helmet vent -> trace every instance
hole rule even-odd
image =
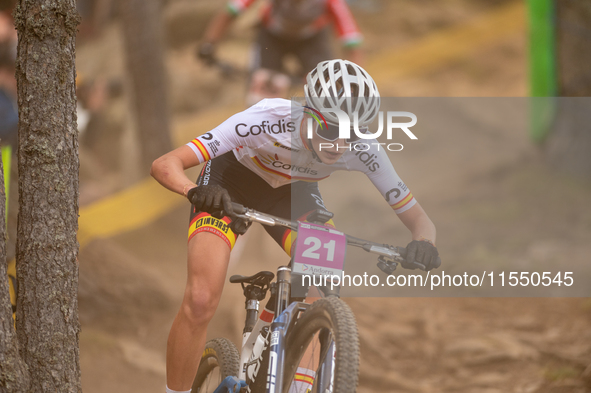
[[[314,85],[314,90],[318,96],[320,96],[319,92],[321,91],[321,83],[319,78]]]

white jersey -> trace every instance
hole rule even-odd
[[[212,130],[198,137],[187,144],[196,154],[201,163],[226,153],[232,150],[238,161],[262,178],[271,186],[275,188],[297,181],[306,181],[315,182],[326,178],[337,170],[357,171],[364,172],[397,214],[410,209],[416,202],[412,194],[395,171],[383,147],[377,144],[376,140],[365,140],[364,151],[347,150],[336,163],[329,165],[320,162],[301,136],[300,127],[304,110],[294,110],[292,115],[292,101],[276,98],[264,100],[242,112],[234,115]]]

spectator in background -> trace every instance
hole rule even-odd
[[[11,13],[16,1],[0,0],[0,137],[2,145],[10,144],[15,147],[18,124],[18,113],[16,101],[17,95],[17,88],[15,76],[15,68],[17,41],[17,35]]]
[[[99,36],[107,23],[113,16],[115,7],[113,0],[76,0],[76,7],[82,19],[79,27],[78,38],[82,39],[82,40],[95,38]]]
[[[2,145],[9,144],[15,147],[18,124],[18,114],[16,100],[16,80],[14,76],[15,71],[14,64],[14,60],[12,56],[12,49],[8,43],[0,43],[0,140]]]
[[[0,43],[10,43],[13,47],[13,57],[16,58],[16,54],[17,34],[12,16],[13,9],[16,4],[16,0],[0,0]]]
[[[14,260],[18,209],[18,165],[11,165],[16,159],[16,148],[18,141],[18,118],[17,95],[17,84],[15,76],[15,66],[17,51],[17,33],[15,29],[12,14],[16,0],[0,0],[0,138],[1,152],[4,171],[4,179],[7,209],[7,221],[6,260],[10,261],[8,271],[13,273],[11,277],[15,280]],[[13,280],[9,280],[12,293],[14,294]],[[12,302],[17,298],[12,297]]]
[[[267,0],[262,9],[259,29],[252,53],[251,78],[247,102],[250,106],[263,98],[287,96],[291,81],[285,74],[284,60],[287,55],[294,55],[300,64],[299,74],[303,77],[320,62],[334,58],[329,31],[329,25],[333,24],[344,49],[344,57],[357,64],[362,63],[360,47],[362,36],[345,0]],[[215,47],[237,16],[253,4],[256,0],[229,0],[226,8],[216,15],[206,30],[205,37],[198,50],[199,57],[208,64],[215,64]]]

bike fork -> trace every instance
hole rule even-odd
[[[332,393],[333,389],[333,383],[332,379],[335,371],[335,345],[334,341],[332,341],[327,352],[316,377],[316,381],[318,388],[318,393]]]
[[[278,316],[271,325],[271,335],[269,361],[266,389],[267,393],[275,393],[280,392],[283,386],[283,366],[285,363],[285,345],[284,347],[285,334],[291,318],[291,314],[285,311],[290,300],[291,268],[283,266],[278,269],[277,274],[277,296],[276,315]]]

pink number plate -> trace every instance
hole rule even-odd
[[[346,235],[330,227],[300,222],[298,226],[298,233],[296,242],[295,253],[292,270],[295,273],[311,275],[341,275],[343,270],[347,242]]]

